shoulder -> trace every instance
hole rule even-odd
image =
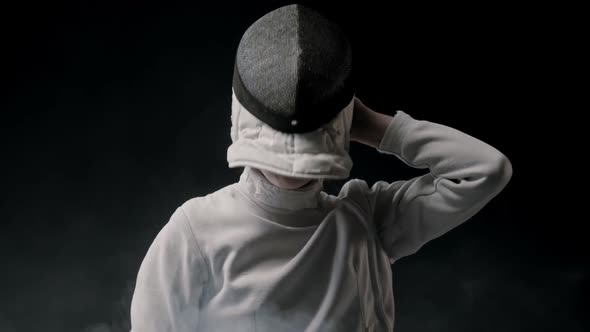
[[[193,197],[181,204],[179,208],[185,215],[189,225],[197,233],[202,233],[213,227],[219,226],[223,224],[223,220],[233,220],[232,216],[235,215],[236,211],[240,205],[240,193],[236,183],[229,185],[203,196]]]
[[[347,181],[341,188],[337,196],[333,199],[341,203],[348,203],[353,205],[362,210],[363,212],[368,213],[370,209],[366,196],[366,194],[369,190],[367,183],[361,179],[355,178]]]
[[[339,197],[352,197],[356,195],[361,195],[367,192],[369,189],[367,182],[365,180],[354,178],[346,182],[342,187],[338,196]]]
[[[381,205],[390,206],[394,199],[394,197],[401,187],[406,181],[396,181],[394,182],[378,181],[371,186],[363,179],[354,178],[344,184],[338,196],[338,199],[349,200],[354,202],[370,214],[372,214],[373,210]]]

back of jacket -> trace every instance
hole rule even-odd
[[[246,167],[238,182],[206,196],[190,199],[177,209],[151,245],[141,265],[132,302],[131,317],[132,332],[164,331],[393,331],[394,305],[390,265],[400,258],[416,252],[421,246],[464,222],[480,210],[507,185],[512,173],[511,164],[502,153],[482,141],[444,125],[414,119],[402,111],[398,111],[386,132],[377,150],[384,154],[395,156],[410,166],[429,169],[430,173],[410,179],[389,183],[380,180],[370,187],[361,179],[348,180],[337,197],[322,192],[322,181],[313,181],[299,190],[289,190],[273,186],[256,168]]]

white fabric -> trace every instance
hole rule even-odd
[[[275,130],[257,118],[242,106],[232,92],[232,112],[231,119],[232,123],[231,132],[232,143],[227,151],[227,161],[230,168],[250,166],[254,168],[267,170],[280,175],[294,177],[318,179],[343,179],[348,177],[353,163],[348,153],[350,141],[349,135],[352,122],[354,104],[353,99],[333,120],[312,132],[300,134],[286,133]]]
[[[376,151],[397,157],[410,166],[429,169],[428,173],[411,179],[392,182],[378,181],[371,187],[362,179],[352,179],[345,183],[337,197],[322,192],[321,182],[312,182],[300,190],[289,190],[274,186],[257,169],[246,167],[239,181],[210,194],[188,200],[177,209],[152,243],[141,265],[131,305],[131,332],[189,332],[201,331],[224,332],[331,332],[392,331],[394,322],[394,302],[390,264],[417,251],[421,246],[464,222],[480,210],[507,185],[512,173],[511,164],[503,154],[486,143],[444,125],[414,119],[398,110]]]

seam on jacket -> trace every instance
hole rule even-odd
[[[367,203],[368,209],[368,211],[365,211],[367,215],[372,219],[370,220],[374,219],[371,217],[373,217],[371,211],[372,213],[373,209],[372,205],[370,201],[366,196],[363,191],[364,190],[360,190],[360,193],[363,198],[364,198]],[[357,179],[355,179],[355,181],[356,183],[361,182]]]
[[[370,221],[368,222],[373,225],[372,226],[374,230],[375,234],[374,234],[377,238],[376,242],[379,242],[382,246],[381,242],[379,238],[379,229],[378,225],[375,224],[374,219],[374,206],[373,206],[363,190],[359,190],[360,192],[360,196],[362,196],[367,203],[368,209],[368,211],[365,211]],[[359,179],[355,180],[359,185],[360,186],[361,184]],[[397,211],[394,212],[397,214]]]
[[[351,202],[353,206],[354,206],[362,212],[368,220],[372,220],[373,219],[369,209],[369,211],[368,211],[364,208],[357,202],[349,196],[347,196],[342,199],[342,201],[346,201]],[[363,221],[362,223],[364,227],[368,227],[367,232],[372,232],[371,227],[375,227],[368,224],[372,224],[369,221],[367,225],[365,225]],[[364,196],[361,192],[361,196],[363,196],[364,198]],[[366,198],[365,196],[365,200],[368,201]],[[359,180],[354,180],[357,181]],[[373,234],[376,235],[378,234]]]
[[[195,243],[197,252],[205,263],[207,270],[207,278],[206,282],[210,281],[212,277],[212,272],[210,267],[210,263],[207,256],[203,254],[193,229],[189,222],[188,222],[190,218],[189,217],[184,209],[184,206],[180,207],[185,217],[186,226],[188,226]]]
[[[388,257],[387,252],[383,247],[377,229],[376,225],[374,223],[371,205],[367,197],[364,195],[361,189],[361,196],[363,196],[365,200],[368,204],[370,210],[366,212],[369,219],[369,227],[373,227],[373,230],[369,229],[366,231],[371,232],[376,232],[373,234],[376,238],[372,241],[382,250],[383,250]],[[384,303],[383,298],[385,296],[378,277],[376,277],[375,285],[377,289],[378,297],[381,301],[374,304],[379,307],[381,312],[386,316],[388,316],[383,307]],[[365,317],[364,308],[363,309],[363,319],[365,319],[365,330],[369,329],[368,328],[368,322]],[[358,285],[358,273],[353,263],[353,267],[355,268],[355,275],[357,282],[357,286],[360,293],[360,288]],[[388,331],[392,330],[386,319],[384,322],[387,327]],[[375,292],[374,292],[371,285],[371,293],[372,291],[375,298]],[[352,200],[357,207],[359,205],[353,200]],[[361,181],[355,178],[355,182],[359,182]],[[370,248],[368,254],[372,256]],[[399,213],[396,209],[395,214]],[[372,279],[370,284],[373,285]],[[374,252],[376,254],[380,253]]]
[[[391,257],[389,254],[387,249],[384,244],[381,240],[380,229],[385,223],[385,220],[381,225],[375,224],[374,207],[371,200],[368,199],[365,192],[361,189],[361,194],[367,202],[369,209],[368,214],[375,230],[377,238],[377,242],[381,248],[390,259],[390,264],[394,264],[391,261]],[[392,204],[390,208],[394,210],[394,214],[393,221],[397,221],[399,219],[398,216],[400,212],[398,207],[399,205],[399,201],[394,204]],[[368,188],[368,183],[367,186]],[[394,237],[396,236],[391,236]]]
[[[427,175],[432,175],[435,179],[433,184],[434,188],[432,192],[419,195],[416,196],[412,198],[412,199],[408,201],[407,205],[409,205],[415,200],[418,198],[431,196],[432,195],[438,192],[438,183],[444,178],[438,177],[437,177],[431,173]],[[425,241],[420,236],[420,241],[418,249],[422,247],[425,243]],[[423,226],[423,224],[424,220],[423,219],[421,223],[420,221],[420,226],[424,227]],[[424,235],[424,234],[421,229],[421,234]],[[424,174],[421,178],[425,176]]]
[[[438,189],[437,187],[439,182],[443,179],[445,178],[441,177],[438,177],[435,175],[431,173],[429,173],[419,177],[418,179],[425,177],[423,176],[431,175],[434,179],[433,183],[434,189],[432,192],[423,194],[417,195],[411,199],[408,203],[409,204],[414,200],[417,198],[422,197],[428,196],[432,195],[438,191]]]
[[[253,318],[254,332],[257,332],[258,328],[257,330],[258,325],[256,317],[257,315],[258,309],[254,310],[253,311]]]
[[[365,215],[369,215],[365,209],[360,206],[357,202],[349,197],[347,197],[343,198],[344,201],[348,201],[350,202],[357,208],[363,212],[364,212]]]
[[[399,155],[398,153],[392,152],[391,153],[409,166],[420,169],[424,169],[424,167],[428,168],[429,172],[431,172],[430,167],[430,165],[426,163],[420,164],[416,164],[409,162],[406,158],[401,155],[401,151]]]
[[[361,295],[361,291],[360,282],[359,280],[357,268],[354,263],[351,263],[352,267],[354,271],[354,275],[356,283],[356,287],[358,298],[359,305],[362,318],[363,327],[363,331],[366,331],[368,327],[368,323],[369,323],[366,317],[366,312],[365,314],[366,309],[362,300]]]

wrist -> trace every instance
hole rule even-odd
[[[367,112],[366,120],[365,124],[366,126],[359,137],[356,137],[356,141],[370,146],[374,148],[379,147],[381,141],[388,127],[393,119],[394,117],[371,110]]]

